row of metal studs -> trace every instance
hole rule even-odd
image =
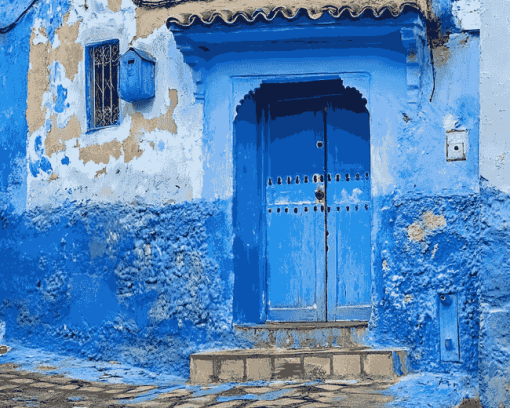
[[[359,205],[354,205],[355,211],[359,211]],[[320,209],[323,213],[325,208],[325,207],[321,204]],[[289,213],[289,208],[287,207],[285,208],[284,209],[285,213]],[[365,204],[364,207],[365,210],[368,210],[369,207],[368,204]],[[298,207],[294,207],[294,213],[298,213]],[[346,211],[350,211],[350,206],[345,206]],[[343,207],[337,206],[336,208],[338,212]],[[280,207],[277,207],[277,213],[280,213],[281,211]],[[314,206],[314,211],[318,211],[318,206]],[[331,212],[331,208],[329,205],[327,208],[328,212]],[[304,207],[304,212],[308,212],[308,207]],[[272,213],[272,209],[270,207],[267,212]]]
[[[313,177],[313,182],[315,183],[324,181],[324,176],[315,174]],[[361,176],[358,172],[354,177],[354,180],[357,181],[361,180]],[[338,182],[341,181],[341,175],[337,173],[334,180]],[[288,184],[292,184],[293,177],[288,176],[286,180]],[[351,181],[350,174],[345,174],[345,181]],[[301,182],[298,175],[295,178],[295,184],[300,184]],[[277,176],[277,184],[280,185],[282,184],[282,178]],[[308,176],[304,176],[304,183],[308,183],[309,181]],[[273,182],[271,178],[268,178],[268,185],[273,185]],[[365,180],[369,180],[369,174],[367,171],[365,174]],[[331,182],[332,178],[331,174],[328,174],[328,181]]]

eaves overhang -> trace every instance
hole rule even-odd
[[[425,18],[429,18],[429,0],[315,0],[311,2],[307,0],[215,0],[203,1],[177,0],[133,0],[138,7],[149,8],[162,8],[168,11],[167,25],[183,28],[190,27],[194,25],[203,25],[207,26],[219,22],[231,25],[241,22],[251,22],[263,20],[271,21],[277,17],[282,17],[288,20],[293,20],[304,13],[312,20],[317,20],[326,14],[334,18],[339,18],[345,16],[356,18],[369,11],[376,17],[382,16],[387,10],[394,17],[399,16],[405,8],[412,8],[421,12]]]

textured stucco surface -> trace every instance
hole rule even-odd
[[[376,310],[371,325],[370,336],[377,345],[392,344],[407,347],[410,351],[410,363],[413,369],[420,371],[452,371],[463,370],[477,376],[479,306],[478,302],[479,282],[478,272],[480,264],[479,235],[480,203],[477,195],[438,197],[409,197],[395,196],[388,199],[382,213],[381,229],[378,235],[379,250],[375,257],[375,264],[382,267],[381,281],[376,282]],[[461,363],[442,362],[440,358],[439,323],[439,306],[438,297],[440,293],[459,294],[459,326]],[[428,226],[419,234],[409,234],[410,226],[415,233],[417,225]],[[426,220],[441,220],[428,225]]]
[[[102,361],[119,360],[154,369],[173,367],[175,375],[187,376],[189,354],[205,348],[233,346],[232,323],[231,258],[229,254],[229,226],[225,214],[226,202],[199,202],[170,206],[170,207],[78,205],[67,204],[58,210],[30,212],[21,217],[3,217],[2,234],[10,238],[0,240],[2,256],[1,313],[6,329],[6,340],[18,338],[33,346],[69,352]]]

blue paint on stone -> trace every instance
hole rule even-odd
[[[160,371],[172,366],[176,374],[188,376],[189,354],[207,348],[241,345],[233,336],[228,305],[231,300],[231,288],[228,284],[231,261],[223,232],[229,230],[225,216],[229,203],[219,201],[214,203],[200,202],[161,207],[98,206],[66,204],[59,212],[36,210],[18,218],[4,214],[7,224],[3,232],[9,239],[0,240],[1,251],[11,251],[0,261],[5,278],[0,285],[0,295],[4,301],[0,310],[8,328],[6,339],[26,338],[30,344],[102,361],[114,360],[123,355],[123,361]],[[134,231],[129,225],[144,225]]]
[[[217,402],[225,402],[237,400],[253,400],[272,401],[291,393],[295,391],[293,388],[285,388],[287,389],[273,391],[262,394],[248,394],[233,396],[222,396],[217,398]]]
[[[413,369],[418,371],[461,370],[477,375],[479,313],[477,295],[479,287],[478,271],[479,267],[478,245],[480,208],[478,195],[431,197],[421,196],[396,196],[386,198],[383,207],[381,228],[377,235],[377,250],[374,263],[381,272],[380,278],[375,283],[375,310],[371,322],[369,342],[374,345],[389,345],[405,347],[410,350],[409,360]],[[442,362],[440,358],[439,329],[439,316],[437,297],[439,293],[457,293],[459,301],[459,322],[461,353],[461,363]],[[446,225],[426,233],[422,241],[411,241],[408,229],[426,210],[445,217]]]
[[[33,161],[29,162],[29,168],[31,173],[33,177],[37,177],[39,173],[40,165],[40,160],[35,160],[37,161]]]
[[[380,391],[381,394],[392,396],[394,399],[387,404],[388,407],[403,408],[418,408],[425,407],[450,408],[458,406],[465,399],[472,399],[477,397],[477,379],[467,375],[452,372],[448,374],[433,374],[429,373],[421,374],[414,374],[402,378],[401,381],[386,390]]]
[[[41,157],[40,166],[41,170],[47,173],[51,173],[52,168],[51,164],[47,158],[43,156]]]
[[[67,98],[67,89],[65,88],[60,84],[57,87],[57,98],[55,104],[54,110],[59,113],[62,113],[68,106],[69,108],[69,103],[65,103],[65,102]]]
[[[69,165],[69,161],[70,162],[68,157],[67,156],[63,156],[65,157],[61,159],[61,164],[65,165]]]
[[[33,177],[37,177],[39,174],[39,169],[49,174],[51,173],[52,169],[51,163],[49,161],[44,155],[44,150],[42,144],[42,140],[41,136],[37,136],[34,143],[34,150],[36,154],[39,159],[38,160],[30,161],[29,166],[30,171]]]
[[[103,382],[110,384],[122,383],[136,385],[145,385],[149,383],[160,387],[187,388],[192,391],[201,389],[198,386],[186,386],[186,379],[166,373],[156,373],[143,368],[121,363],[117,361],[107,362],[103,361],[99,362],[86,358],[75,357],[65,353],[60,354],[40,348],[28,348],[16,342],[11,342],[12,349],[2,357],[2,363],[17,363],[20,370],[41,373],[48,373],[52,375],[60,375],[79,380]],[[41,365],[55,367],[55,370],[48,371],[39,369]]]
[[[34,146],[35,152],[39,155],[41,155],[43,151],[42,144],[42,140],[41,136],[37,136],[35,140]]]

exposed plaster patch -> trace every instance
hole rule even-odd
[[[165,24],[165,23],[168,18],[168,10],[165,8],[154,8],[150,9],[141,7],[137,7],[135,16],[136,22],[136,35],[133,41],[138,38],[146,38],[151,34],[158,28]]]
[[[56,35],[60,42],[60,46],[53,50],[52,48],[50,55],[50,62],[57,61],[64,66],[66,75],[69,79],[73,80],[78,71],[79,65],[83,58],[83,48],[81,44],[76,43],[79,33],[80,24],[78,22],[68,27],[69,12],[64,19],[64,24],[56,30]]]
[[[423,241],[426,236],[431,234],[435,230],[446,226],[446,221],[443,215],[434,215],[432,211],[428,211],[421,215],[421,219],[408,226],[407,230],[409,239],[417,242],[419,241]]]
[[[167,109],[167,113],[151,119],[145,119],[141,113],[136,111],[131,110],[129,113],[132,119],[130,135],[141,135],[145,133],[151,132],[157,129],[162,130],[166,130],[173,134],[177,134],[177,126],[172,116],[178,102],[178,97],[177,90],[169,90],[170,105]]]
[[[81,131],[81,126],[79,121],[75,115],[72,115],[67,124],[65,128],[58,127],[56,115],[55,114],[51,116],[51,129],[46,138],[45,143],[46,155],[50,157],[55,153],[59,151],[65,151],[65,141],[70,140],[74,138],[79,138]]]
[[[69,12],[64,19],[64,24],[56,30],[56,33],[60,46],[54,49],[48,40],[43,41],[46,37],[46,32],[44,27],[33,27],[30,43],[30,68],[28,74],[28,87],[27,110],[26,114],[30,132],[33,133],[44,124],[46,110],[43,104],[43,97],[45,93],[49,91],[49,67],[53,61],[57,61],[64,67],[67,77],[73,79],[78,71],[78,67],[83,58],[83,49],[81,44],[76,43],[79,31],[79,24],[77,23],[71,26],[66,25],[69,17]]]
[[[443,127],[446,132],[451,131],[456,129],[458,121],[450,112],[443,117]]]
[[[105,197],[109,197],[113,196],[113,190],[108,186],[104,186],[99,193],[99,196]]]
[[[28,87],[26,116],[29,130],[32,133],[44,125],[45,119],[45,110],[43,110],[43,94],[49,90],[49,76],[48,67],[49,63],[48,48],[48,42],[36,41],[41,35],[40,30],[45,36],[45,30],[43,26],[40,29],[33,27],[30,42],[30,53],[29,57],[30,63],[30,68],[28,72],[27,87]]]
[[[116,140],[100,145],[91,145],[84,147],[80,147],[79,152],[79,158],[85,164],[90,161],[92,161],[97,164],[103,163],[108,164],[110,160],[110,156],[114,157],[115,159],[119,159],[122,153],[122,144]]]
[[[440,46],[438,47],[433,49],[434,56],[434,60],[436,67],[440,67],[441,66],[446,65],[450,57],[450,52],[449,47],[445,46]]]
[[[120,11],[122,4],[122,0],[108,0],[108,7],[111,11],[116,12]]]
[[[106,174],[106,167],[104,167],[104,168],[96,172],[95,177],[96,178],[100,177],[99,176],[104,174],[105,176]]]
[[[129,115],[131,119],[130,135],[121,142],[114,140],[104,144],[97,144],[79,148],[79,157],[85,165],[88,161],[92,161],[97,164],[103,163],[108,164],[111,156],[118,160],[123,153],[124,155],[124,162],[127,163],[131,161],[136,157],[141,157],[143,152],[139,144],[143,135],[156,129],[168,131],[175,134],[177,133],[177,127],[172,115],[178,102],[177,90],[169,90],[170,105],[164,115],[150,119],[145,119],[141,113],[130,109]],[[47,147],[48,155],[60,150],[64,150],[65,146],[59,141],[68,140],[73,137],[79,137],[80,132],[73,131],[67,132],[68,125],[65,132],[58,130],[56,135],[48,135],[47,142],[50,148]],[[51,129],[59,129],[55,124]],[[75,118],[75,123],[79,124]],[[155,148],[152,143],[151,147]],[[96,179],[98,175],[96,172]]]
[[[58,175],[54,173],[52,173],[49,178],[50,181],[56,180],[58,179]]]
[[[136,157],[141,157],[143,151],[139,145],[139,137],[136,136],[132,134],[122,142],[122,149],[124,153],[124,162],[127,163],[134,159]]]

